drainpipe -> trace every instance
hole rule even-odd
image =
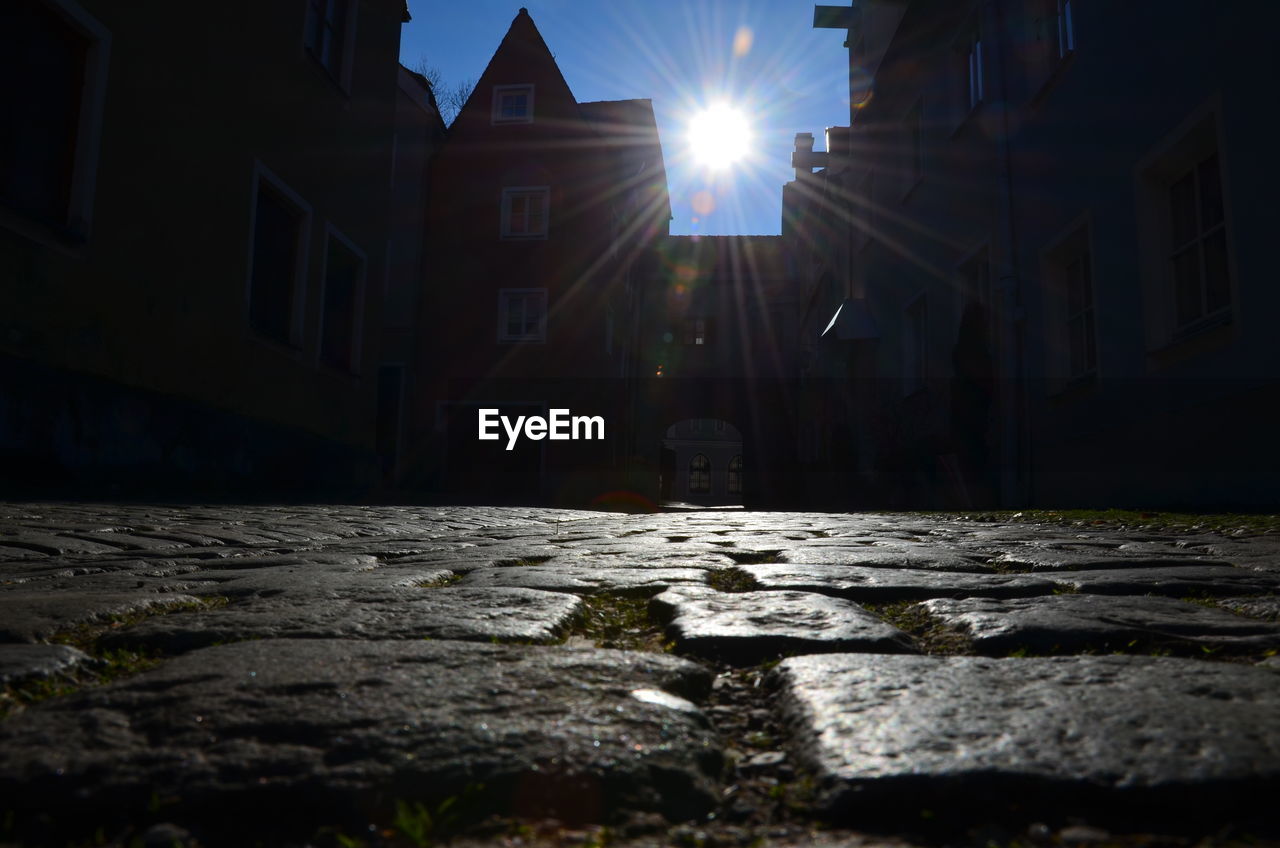
[[[1005,0],[992,0],[989,4],[995,37],[992,52],[1000,95],[1000,121],[998,133],[998,219],[1002,245],[999,257],[997,290],[1000,298],[1000,369],[1003,385],[1000,395],[1000,466],[999,499],[1003,507],[1026,506],[1029,494],[1026,444],[1027,432],[1025,358],[1025,317],[1021,294],[1017,225],[1009,114],[1011,106],[1008,64],[1009,43]]]

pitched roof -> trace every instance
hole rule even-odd
[[[651,99],[631,99],[613,101],[596,101],[579,103],[579,110],[583,117],[600,135],[606,149],[612,153],[617,164],[617,179],[622,183],[636,179],[652,185],[660,182],[663,208],[667,221],[672,216],[667,187],[667,179],[661,145]]]

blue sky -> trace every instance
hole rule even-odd
[[[847,62],[843,30],[812,30],[813,0],[472,0],[451,3],[408,0],[412,21],[402,31],[401,62],[413,68],[422,61],[439,68],[447,84],[478,79],[524,2],[578,101],[642,98],[652,99],[662,140],[673,208],[672,233],[722,235],[779,233],[781,186],[794,176],[789,160],[795,132],[813,132],[817,149],[824,149],[823,129],[848,123]],[[753,127],[754,143],[750,158],[725,171],[713,172],[691,161],[684,136],[689,119],[704,105],[724,100],[746,111]]]

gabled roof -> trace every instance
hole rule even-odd
[[[622,185],[661,183],[662,201],[666,221],[672,217],[667,187],[667,178],[661,145],[651,99],[632,99],[614,101],[594,101],[579,104],[579,110],[583,117],[600,135],[605,149],[616,164],[615,179]]]

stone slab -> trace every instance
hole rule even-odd
[[[182,652],[219,643],[253,639],[305,638],[312,639],[415,640],[428,639],[549,642],[560,638],[581,609],[582,602],[575,595],[517,588],[480,588],[443,587],[337,593],[300,598],[289,595],[240,599],[221,609],[150,618],[129,629],[109,634],[101,642],[106,647],[144,647],[168,653]]]
[[[1057,572],[1046,574],[1047,578],[1079,592],[1097,594],[1133,595],[1152,594],[1179,597],[1204,594],[1216,596],[1242,594],[1260,594],[1280,591],[1280,574],[1229,565],[1169,568],[1140,568]]]
[[[177,604],[198,603],[197,597],[183,594],[146,592],[126,593],[122,592],[66,591],[53,592],[21,591],[21,588],[0,594],[0,643],[25,642],[38,642],[79,625],[99,621],[112,616],[148,611],[155,612]]]
[[[91,658],[81,650],[65,645],[33,644],[0,644],[0,685],[8,685],[32,678],[41,678],[72,670],[82,663],[91,662]]]
[[[1175,643],[1249,650],[1263,650],[1280,645],[1280,625],[1254,621],[1226,611],[1166,597],[1150,596],[1125,597],[1102,595],[1071,594],[1019,599],[936,599],[922,603],[930,614],[969,636],[977,652],[999,654],[1022,648],[1037,652],[1061,652],[1086,649],[1119,650],[1136,639],[1146,645],[1164,645]]]
[[[877,603],[945,597],[1020,597],[1051,594],[1056,587],[1048,579],[1023,575],[979,574],[943,572],[921,569],[795,564],[740,565],[766,589],[785,589],[834,595],[856,601]]]
[[[1264,596],[1260,597],[1243,597],[1221,598],[1216,602],[1225,608],[1242,615],[1268,621],[1280,621],[1280,596]]]
[[[1105,656],[1008,659],[830,654],[784,659],[772,679],[780,689],[780,707],[796,758],[817,774],[820,807],[829,815],[845,820],[941,809],[976,809],[989,816],[1013,804],[1025,814],[1048,809],[1059,816],[1122,805],[1129,815],[1170,818],[1193,809],[1224,815],[1280,790],[1280,674],[1249,666],[1171,658]]]
[[[137,677],[41,703],[0,725],[0,795],[12,809],[67,817],[143,813],[159,791],[169,816],[187,826],[224,820],[231,809],[238,821],[296,821],[312,830],[323,821],[371,821],[369,806],[409,797],[433,804],[482,783],[485,811],[600,822],[622,807],[659,811],[678,821],[703,814],[715,804],[722,758],[714,732],[693,702],[709,692],[710,674],[698,665],[670,656],[631,652],[413,641],[269,640],[214,647],[184,655]]]
[[[40,553],[51,555],[113,554],[120,552],[120,548],[99,542],[38,532],[19,532],[11,534],[0,535],[0,545],[17,548],[23,548]]]
[[[650,613],[667,623],[666,633],[680,651],[702,657],[752,664],[788,653],[812,653],[842,651],[889,653],[916,653],[911,637],[850,601],[814,593],[791,591],[769,591],[726,593],[703,587],[678,587],[661,593],[650,601]]]
[[[1162,555],[1121,553],[1119,548],[1086,550],[1076,549],[1027,548],[999,555],[992,560],[993,565],[1027,569],[1031,572],[1100,570],[1107,569],[1142,569],[1198,567],[1220,567],[1230,565],[1225,562],[1192,556]]]
[[[461,587],[516,587],[585,594],[604,593],[648,597],[677,584],[701,584],[705,582],[707,571],[694,568],[623,568],[563,566],[548,563],[540,566],[477,569],[469,572],[457,585]]]
[[[979,561],[977,557],[967,558],[941,546],[914,545],[910,546],[862,546],[807,545],[785,549],[784,553],[786,563],[891,568],[905,568],[973,573],[990,573],[995,570]]]

